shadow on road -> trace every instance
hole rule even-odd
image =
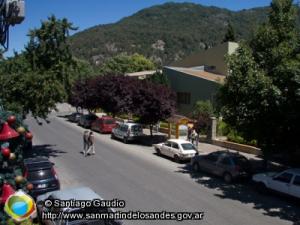
[[[41,156],[49,158],[50,157],[57,157],[61,155],[62,154],[66,153],[66,152],[55,148],[55,145],[34,145],[31,150],[26,151],[25,154],[25,158]]]
[[[248,204],[253,205],[253,209],[259,210],[263,210],[263,214],[269,216],[273,217],[277,217],[281,219],[291,221],[295,223],[292,225],[300,225],[300,205],[299,200],[290,198],[285,196],[280,196],[270,193],[263,194],[259,194],[251,182],[242,183],[238,182],[233,184],[228,184],[224,182],[221,178],[211,176],[202,172],[193,172],[190,164],[187,164],[180,167],[180,169],[175,172],[189,174],[197,183],[210,189],[213,189],[217,191],[214,195],[222,199],[229,199],[238,201],[244,204]]]
[[[140,138],[138,142],[138,144],[144,145],[147,146],[153,146],[151,145],[156,144],[164,142],[168,139],[167,138],[165,135],[160,135],[156,134],[152,136],[150,135],[145,135],[141,137]]]

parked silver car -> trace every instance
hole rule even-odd
[[[111,138],[117,138],[123,140],[124,143],[128,143],[128,141],[131,141],[136,140],[140,137],[144,135],[142,125],[137,123],[132,123],[129,122],[125,123],[121,123],[117,125],[117,127],[112,130]]]
[[[251,166],[249,160],[245,157],[237,153],[226,151],[216,151],[218,152],[213,152],[209,154],[195,156],[191,161],[191,164],[194,171],[202,171],[207,172],[214,175],[223,177],[225,182],[230,183],[235,179],[240,178],[251,177]]]
[[[54,207],[53,201],[54,202],[58,200],[66,201],[71,200],[86,201],[90,200],[91,201],[96,199],[103,200],[98,194],[88,187],[76,187],[78,188],[73,188],[50,192],[43,195],[38,196],[36,203],[37,205],[37,209],[40,220],[41,223],[47,225],[107,225],[121,225],[122,223],[121,221],[117,220],[74,220],[55,219],[51,220],[43,220],[41,216],[43,212],[47,214],[48,212],[54,213],[58,215],[70,213],[79,213],[83,214],[87,212],[90,213],[115,212],[113,209],[109,208],[93,207],[95,208],[82,207],[78,208],[74,207]],[[46,200],[50,200],[52,201],[52,207],[45,207]]]

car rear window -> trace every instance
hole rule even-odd
[[[137,132],[141,132],[142,131],[142,127],[139,125],[133,125],[131,128],[132,131]]]
[[[50,168],[49,169],[41,170],[29,171],[28,176],[28,178],[27,179],[32,181],[33,180],[41,180],[48,179],[53,177],[53,175]]]
[[[195,146],[193,144],[189,143],[185,143],[181,144],[181,145],[184,151],[185,150],[196,150]]]
[[[110,125],[111,124],[115,124],[115,121],[113,120],[104,120],[103,123],[106,124]]]
[[[293,174],[285,172],[284,173],[274,178],[274,180],[280,181],[284,183],[290,183],[291,180],[293,176]]]
[[[298,176],[295,176],[293,184],[297,186],[300,186],[300,175],[296,175]]]
[[[235,156],[237,157],[232,157],[232,159],[235,165],[244,165],[248,164],[248,162],[247,158],[240,156]]]
[[[93,120],[97,119],[97,116],[93,115],[87,115],[86,118],[88,120]]]

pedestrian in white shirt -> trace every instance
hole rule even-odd
[[[90,132],[88,137],[88,141],[89,147],[87,151],[86,152],[85,156],[91,151],[92,151],[91,154],[95,154],[95,141],[93,132]]]

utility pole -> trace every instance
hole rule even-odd
[[[0,0],[0,45],[2,45],[5,51],[7,51],[9,43],[9,27],[18,24],[22,23],[25,17],[25,0]]]

